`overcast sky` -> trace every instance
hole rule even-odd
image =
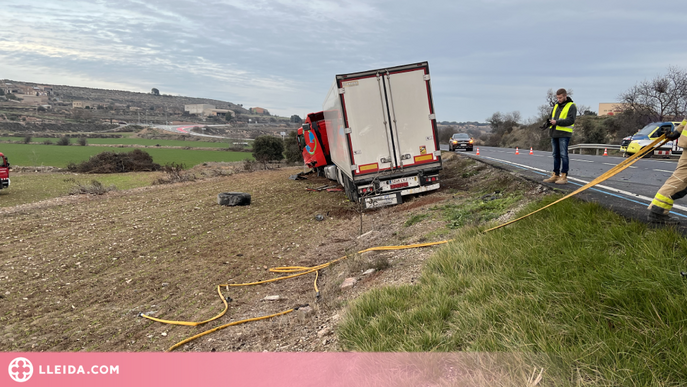
[[[575,102],[597,111],[599,102],[616,102],[617,96],[639,82],[665,74],[670,65],[687,70],[687,4],[684,0],[626,1],[461,0],[421,1],[354,0],[348,1],[286,0],[88,0],[0,0],[0,79],[145,92],[154,87],[167,94],[218,99],[251,107],[260,106],[279,116],[301,115],[319,110],[335,75],[428,60],[438,121],[484,121],[494,113],[519,111],[524,119],[536,116],[538,106],[545,103],[547,89],[572,88]]]

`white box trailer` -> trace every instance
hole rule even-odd
[[[419,63],[354,73],[337,75],[323,105],[324,116],[332,165],[325,168],[326,175],[344,185],[348,198],[355,202],[363,201],[368,208],[401,203],[403,196],[439,189],[439,172],[442,166],[431,88],[428,62]]]

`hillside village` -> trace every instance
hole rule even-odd
[[[4,80],[0,82],[0,107],[13,113],[0,115],[1,121],[44,122],[58,122],[67,120],[87,122],[116,123],[173,124],[174,121],[200,123],[205,122],[218,124],[232,121],[235,126],[245,123],[266,125],[284,123],[284,118],[271,116],[268,109],[260,107],[245,108],[240,104],[212,99],[166,95],[154,89],[147,93],[77,87],[60,85],[50,85]]]

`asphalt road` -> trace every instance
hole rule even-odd
[[[627,218],[646,221],[647,207],[660,187],[672,173],[676,165],[676,159],[652,159],[640,159],[627,169],[603,182],[579,194],[578,197],[583,200],[597,202]],[[522,177],[539,183],[551,174],[553,160],[550,152],[538,151],[529,154],[529,149],[519,150],[519,154],[515,155],[515,149],[488,147],[479,147],[479,156],[476,148],[471,152],[457,150],[460,154],[477,159],[494,166],[516,173]],[[550,187],[569,193],[593,180],[625,159],[621,157],[570,154],[569,184],[561,185],[541,183]],[[683,232],[687,231],[687,203],[678,203],[673,208],[672,214],[681,220],[681,228]],[[448,150],[447,146],[442,146],[442,150]]]

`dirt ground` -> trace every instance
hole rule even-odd
[[[0,209],[5,231],[0,240],[0,351],[163,351],[186,338],[232,322],[273,314],[297,307],[302,309],[281,316],[228,327],[182,345],[177,351],[341,351],[335,329],[345,315],[348,302],[372,287],[412,284],[419,278],[424,261],[439,247],[354,254],[368,247],[438,241],[452,238],[456,231],[449,229],[437,208],[493,191],[521,190],[527,201],[547,193],[545,188],[457,154],[445,154],[440,191],[405,199],[404,204],[365,212],[361,217],[355,206],[347,201],[343,192],[307,191],[334,183],[320,176],[297,181],[288,179],[303,168],[284,168],[108,193],[101,196],[80,195]],[[317,283],[321,297],[316,298],[314,273],[261,285],[221,288],[223,297],[230,297],[228,312],[219,319],[197,327],[162,324],[140,317],[141,313],[168,320],[203,321],[220,313],[224,306],[217,292],[217,285],[246,283],[279,277],[267,269],[282,266],[316,266],[344,256],[349,258],[320,271]],[[217,204],[218,192],[245,192],[253,195],[250,207],[225,207]],[[341,284],[350,276],[358,281],[353,287],[342,291]],[[429,214],[421,221],[406,227],[407,221],[417,214]],[[378,269],[371,274],[362,274],[370,268]]]

